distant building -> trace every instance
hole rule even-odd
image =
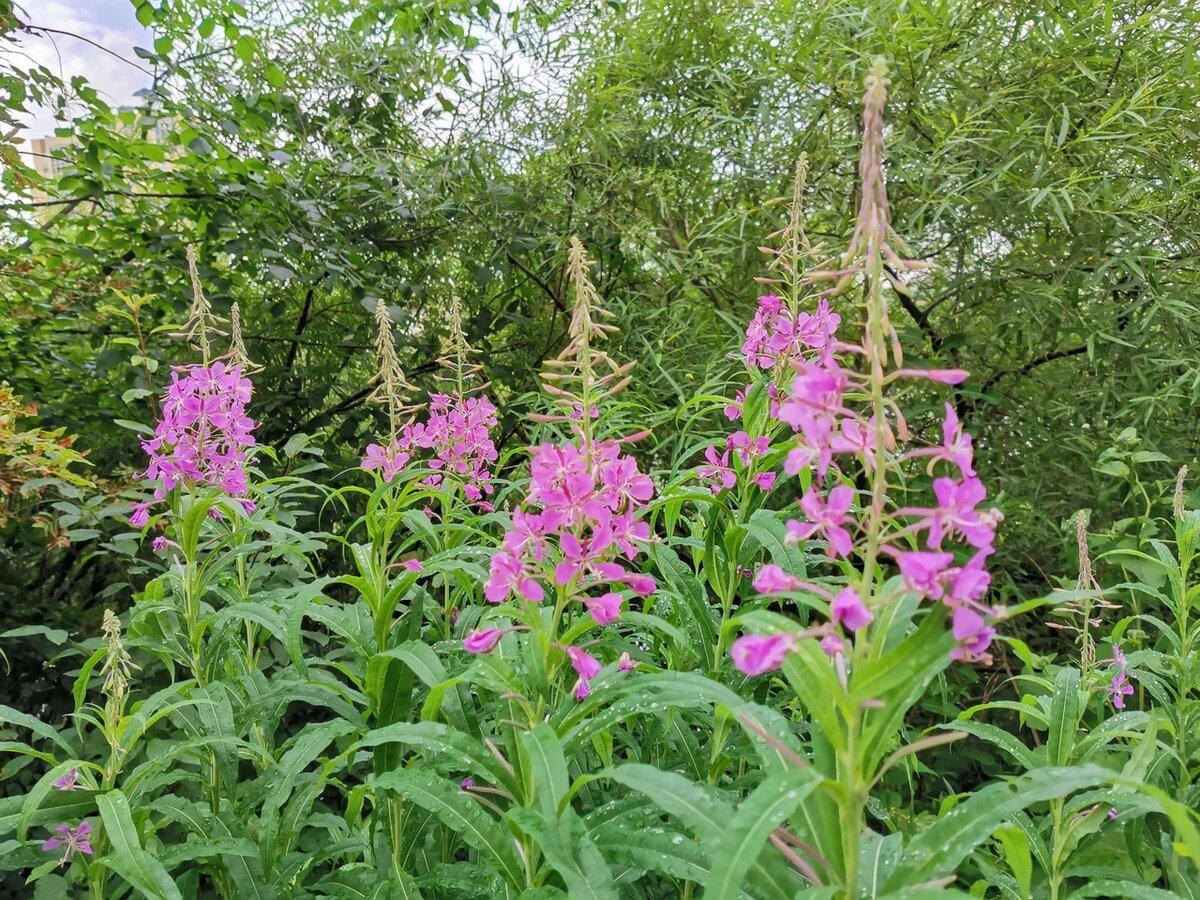
[[[47,136],[30,140],[30,151],[35,171],[44,178],[55,179],[71,164],[70,149],[78,143],[74,137]],[[145,107],[127,106],[117,107],[116,131],[129,136],[144,135],[147,141],[157,144],[166,143],[175,126],[175,120],[170,118],[151,119],[147,116]],[[60,210],[59,205],[35,207],[35,217],[39,223],[44,224],[54,217]],[[52,198],[42,191],[34,189],[31,198],[34,202],[43,203]],[[118,117],[122,114],[131,114],[132,124],[126,124]],[[144,89],[134,95],[140,97],[147,96],[150,92]],[[170,153],[167,161],[158,165],[165,168],[170,166]]]

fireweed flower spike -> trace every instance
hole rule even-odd
[[[456,297],[452,302],[450,318],[451,331],[445,353],[438,359],[446,373],[434,377],[449,388],[449,393],[430,393],[427,418],[422,422],[411,420],[418,407],[409,404],[406,397],[415,390],[404,376],[394,344],[391,319],[381,300],[376,309],[376,349],[379,360],[379,385],[371,399],[388,406],[389,433],[385,443],[371,443],[366,446],[360,468],[369,471],[377,470],[384,482],[389,483],[408,466],[417,462],[434,471],[420,483],[433,489],[445,483],[459,486],[469,502],[482,504],[493,492],[490,467],[499,456],[489,433],[497,424],[496,409],[487,395],[471,396],[488,385],[478,383],[482,368],[472,361],[476,351],[469,345],[463,332],[461,305]]]
[[[783,667],[798,699],[822,726],[822,749],[807,761],[825,782],[836,808],[837,827],[809,835],[832,863],[825,868],[838,896],[858,897],[866,799],[887,766],[886,751],[914,697],[950,662],[988,662],[995,611],[982,604],[989,582],[984,563],[993,550],[1000,513],[983,507],[987,492],[973,469],[972,444],[952,406],[947,406],[940,447],[909,448],[908,425],[892,391],[961,383],[967,374],[959,370],[904,369],[902,349],[888,316],[887,291],[907,292],[906,274],[921,267],[890,227],[883,159],[883,119],[888,83],[883,60],[876,60],[865,80],[857,222],[844,255],[792,282],[792,298],[804,298],[810,319],[800,319],[794,305],[781,323],[782,306],[766,297],[747,337],[747,359],[754,365],[770,367],[780,393],[773,417],[782,433],[792,432],[783,467],[789,475],[811,470],[798,515],[786,525],[790,540],[823,539],[845,578],[839,587],[812,592],[829,603],[828,621],[789,629],[775,617],[770,635],[745,634],[732,643],[732,665],[751,676]],[[901,508],[888,488],[910,474],[905,468],[924,461],[933,477],[933,501],[922,507]],[[837,337],[838,322],[824,302],[861,291],[865,299],[865,326],[859,342]],[[909,637],[896,639],[898,620]]]
[[[77,827],[73,828],[66,824],[61,824],[54,827],[55,837],[50,838],[41,845],[41,849],[45,852],[54,852],[61,847],[65,848],[61,861],[61,865],[65,866],[73,859],[76,854],[92,855],[93,851],[90,842],[90,837],[92,830],[90,823],[84,819]]]
[[[621,440],[596,438],[595,429],[602,401],[620,392],[629,382],[632,364],[618,364],[597,345],[614,330],[587,273],[592,264],[579,240],[571,239],[566,272],[576,292],[567,348],[546,364],[545,389],[560,410],[535,417],[538,421],[566,425],[575,437],[570,443],[546,443],[531,449],[530,488],[492,560],[484,592],[490,603],[518,600],[517,614],[548,650],[559,645],[559,629],[569,608],[583,609],[597,628],[618,622],[624,603],[622,589],[644,598],[655,592],[654,578],[631,569],[650,537],[649,525],[639,517],[654,495],[654,484],[622,446],[640,434]],[[561,646],[578,677],[572,691],[578,700],[586,697],[600,662],[575,646]],[[541,602],[553,590],[555,604],[548,621],[529,613],[524,604]],[[546,669],[553,672],[558,663],[550,659]],[[595,415],[578,415],[581,410],[595,410]]]
[[[172,372],[172,381],[165,393],[161,406],[161,418],[151,439],[140,442],[150,461],[143,476],[158,483],[154,498],[161,500],[178,485],[215,487],[230,497],[241,497],[248,491],[247,452],[257,444],[252,433],[256,423],[245,412],[254,390],[240,367],[219,360],[209,364],[187,366]],[[143,528],[149,518],[149,503],[134,504],[131,525]]]
[[[746,354],[757,365],[777,363],[771,348],[786,352],[794,375],[788,394],[780,401],[775,418],[796,433],[796,446],[787,455],[784,468],[790,475],[811,467],[817,476],[798,504],[803,515],[787,522],[789,541],[823,538],[830,557],[861,561],[862,578],[831,600],[831,619],[840,630],[839,642],[865,640],[878,606],[890,598],[877,596],[876,571],[880,563],[894,562],[907,591],[951,608],[956,661],[985,660],[994,632],[986,617],[994,612],[981,603],[989,582],[984,563],[993,548],[1000,512],[982,507],[987,491],[974,471],[972,442],[950,404],[946,404],[941,446],[901,452],[896,438],[906,439],[907,429],[895,403],[885,396],[885,387],[898,380],[916,379],[956,385],[967,377],[961,370],[918,370],[901,368],[900,349],[888,319],[884,285],[905,291],[902,273],[921,266],[901,257],[906,248],[891,229],[883,172],[882,116],[888,83],[879,61],[868,76],[863,118],[863,151],[859,167],[862,195],[857,224],[848,249],[836,267],[807,273],[810,284],[833,280],[821,299],[836,295],[860,275],[867,284],[866,330],[860,347],[837,340],[838,320],[820,303],[801,329],[772,319],[782,308],[777,298],[765,298],[747,336]],[[933,479],[934,506],[896,509],[888,503],[888,472],[915,458],[928,459],[930,467],[949,466],[954,469]],[[735,645],[734,664],[748,673],[779,665],[794,642],[765,640]],[[859,516],[851,513],[855,490],[840,482],[827,491],[820,486],[830,472],[836,472],[852,461],[865,471],[871,486]],[[784,582],[771,571],[754,582],[761,593],[776,593]],[[865,357],[865,375],[842,366],[841,354],[850,351]],[[972,555],[965,564],[957,565],[948,542],[961,542]],[[848,409],[845,398],[865,395],[870,401],[867,410]],[[912,537],[922,537],[925,548],[912,548]]]

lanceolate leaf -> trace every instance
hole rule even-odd
[[[509,884],[519,886],[524,884],[524,868],[516,851],[516,840],[502,825],[485,812],[475,801],[451,782],[422,770],[409,768],[383,774],[375,779],[375,784],[380,787],[394,790],[410,801],[432,812],[454,833],[464,842],[488,858],[489,863],[495,866]]]
[[[909,843],[896,870],[884,885],[890,891],[928,882],[937,877],[952,874],[963,859],[1013,813],[1040,802],[1069,795],[1075,791],[1098,786],[1114,780],[1116,774],[1096,766],[1040,769],[1005,783],[991,785],[980,790],[951,810]]]
[[[764,847],[771,832],[790,816],[819,783],[819,777],[810,769],[798,769],[771,776],[754,790],[740,806],[714,849],[712,867],[706,885],[705,900],[735,900],[740,894],[743,881]]]
[[[158,861],[143,849],[136,829],[133,823],[128,802],[121,790],[115,790],[98,796],[97,803],[110,847],[109,852],[99,861],[114,871],[144,895],[162,900],[182,900],[181,895],[172,878]]]

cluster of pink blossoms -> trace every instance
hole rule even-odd
[[[480,502],[494,491],[489,467],[499,456],[489,433],[497,423],[496,409],[487,397],[431,394],[428,419],[423,423],[409,423],[403,426],[397,439],[387,446],[372,443],[367,446],[361,467],[366,470],[380,469],[384,481],[390,483],[396,475],[406,467],[419,449],[433,452],[422,464],[435,471],[421,482],[430,487],[437,487],[448,474],[463,486],[464,493],[471,502]]]
[[[626,569],[624,563],[633,561],[640,552],[639,544],[649,539],[649,525],[638,518],[638,512],[654,495],[651,477],[640,472],[635,458],[622,454],[620,442],[609,440],[594,443],[590,459],[578,444],[543,444],[534,449],[531,465],[531,485],[525,507],[514,511],[512,528],[504,535],[502,549],[492,557],[484,594],[489,602],[500,604],[512,597],[535,604],[545,598],[544,580],[571,589],[597,624],[605,625],[619,617],[623,601],[619,586],[645,598],[657,588],[653,577]],[[564,647],[579,677],[574,690],[580,700],[591,692],[588,683],[601,668],[596,660],[578,647]],[[469,652],[488,652],[495,646],[503,629],[477,631],[463,642]]]
[[[893,462],[923,458],[952,467],[952,474],[933,479],[935,507],[905,507],[894,512],[896,524],[878,538],[880,550],[894,561],[906,589],[925,599],[942,602],[952,610],[952,632],[958,643],[951,656],[960,661],[988,660],[987,651],[995,632],[984,617],[997,612],[981,603],[991,580],[984,565],[993,548],[995,529],[1002,517],[997,510],[979,508],[987,493],[973,470],[971,436],[964,432],[953,407],[946,403],[941,445],[909,450]],[[799,501],[804,517],[787,522],[788,540],[792,542],[818,537],[825,540],[829,557],[848,560],[861,545],[858,522],[852,512],[856,490],[841,482],[825,493],[818,486],[843,457],[855,458],[869,470],[894,461],[876,459],[878,423],[844,406],[843,397],[852,388],[865,389],[865,378],[841,367],[833,349],[851,349],[833,343],[831,336],[815,360],[794,359],[795,374],[789,395],[778,402],[774,417],[799,435],[799,444],[787,454],[783,468],[791,475],[811,466],[818,480]],[[836,595],[815,584],[804,584],[773,566],[765,566],[754,582],[760,593],[776,593],[803,587],[824,597],[831,603],[831,625],[823,628],[822,646],[830,655],[844,650],[844,638],[868,626],[874,617],[857,590],[849,586]],[[731,650],[736,666],[748,674],[758,674],[778,667],[800,638],[790,633],[766,636],[748,635],[737,640]],[[888,376],[923,378],[951,385],[962,381],[966,374],[957,370],[900,370]],[[949,539],[964,543],[971,556],[961,565],[946,546]],[[882,424],[886,452],[895,452],[895,438],[889,425]],[[921,549],[908,549],[915,538]]]
[[[247,493],[246,450],[256,445],[252,432],[256,423],[245,413],[252,394],[252,385],[240,366],[217,361],[207,365],[194,365],[172,372],[172,382],[166,391],[162,406],[162,415],[151,440],[142,439],[142,446],[151,459],[144,477],[161,483],[154,493],[155,500],[160,500],[178,484],[213,486],[235,498]],[[150,503],[134,503],[131,524],[141,529],[148,521]],[[243,501],[249,510],[253,508],[249,501]]]
[[[771,369],[782,362],[792,364],[802,359],[806,353],[815,350],[824,355],[830,348],[841,320],[840,316],[832,312],[826,300],[820,300],[814,313],[800,312],[793,316],[780,298],[772,294],[760,297],[757,311],[747,328],[742,350],[745,362],[750,368]]]

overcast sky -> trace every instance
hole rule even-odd
[[[149,47],[153,38],[135,19],[133,3],[128,0],[17,0],[21,18],[30,24],[74,33],[97,43],[130,61],[141,62],[133,53],[134,46]],[[25,51],[34,62],[46,66],[65,80],[80,74],[112,105],[130,104],[135,91],[149,85],[149,77],[131,65],[78,38],[60,34],[46,35],[24,35],[21,42]],[[27,138],[45,136],[52,133],[55,123],[48,111],[38,110],[28,121]]]

